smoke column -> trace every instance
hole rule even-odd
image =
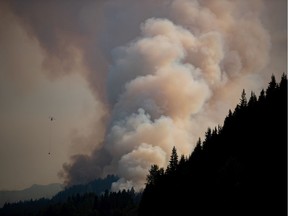
[[[75,56],[81,56],[81,64],[85,66],[85,70],[79,72],[86,78],[97,101],[102,104],[102,120],[95,128],[103,131],[100,141],[94,143],[94,150],[88,155],[81,154],[72,156],[70,162],[64,164],[60,175],[68,185],[87,182],[95,178],[115,173],[121,179],[112,186],[113,190],[133,187],[138,190],[145,186],[146,176],[151,164],[157,164],[161,167],[167,166],[173,145],[180,154],[188,155],[193,151],[197,138],[202,135],[208,126],[215,126],[222,122],[229,109],[236,105],[242,88],[259,90],[263,84],[259,78],[269,61],[270,37],[261,20],[264,3],[260,0],[247,1],[239,0],[232,1],[226,0],[217,1],[213,0],[146,0],[108,0],[91,2],[73,1],[69,4],[63,1],[56,6],[52,3],[39,4],[29,0],[29,7],[20,3],[8,4],[12,11],[20,17],[24,27],[37,39],[47,54],[46,65],[48,77],[60,77],[50,65],[62,67],[68,72],[75,62]],[[44,10],[43,4],[55,12],[53,19],[42,26],[33,17],[41,16],[40,10]],[[51,34],[48,40],[43,32]],[[91,136],[92,143],[95,136]]]
[[[209,123],[202,116],[213,120],[213,115],[217,116],[217,110],[213,111],[213,106],[221,106],[221,92],[228,92],[233,91],[232,86],[226,83],[233,82],[246,75],[259,72],[265,65],[268,59],[269,37],[259,21],[257,12],[260,2],[249,3],[224,1],[201,1],[176,0],[178,1],[164,2],[168,18],[149,18],[139,25],[140,35],[135,39],[122,46],[113,49],[107,77],[107,96],[111,111],[102,149],[86,159],[83,165],[88,167],[99,166],[98,172],[102,175],[113,173],[117,174],[121,179],[112,185],[114,190],[132,187],[133,185],[137,190],[144,186],[148,168],[153,164],[158,164],[161,168],[167,165],[172,147],[176,146],[179,154],[188,154],[192,152],[195,142],[199,135],[197,128]],[[63,166],[67,173],[73,173],[75,167],[82,163],[83,158],[77,158],[72,165]],[[103,163],[99,156],[104,153],[110,156],[110,160]],[[206,115],[211,112],[210,116]]]

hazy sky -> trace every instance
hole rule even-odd
[[[195,140],[209,127],[221,123],[229,108],[233,108],[238,101],[243,88],[258,92],[267,85],[272,72],[279,78],[283,72],[287,72],[287,6],[285,0],[222,0],[218,1],[184,0],[97,0],[25,1],[12,0],[0,1],[0,190],[23,189],[35,183],[44,184],[64,181],[69,184],[80,183],[115,172],[122,179],[114,185],[115,189],[128,187],[134,185],[140,187],[151,163],[157,163],[161,166],[165,166],[173,145],[183,154],[189,154],[193,149]],[[48,119],[51,115],[56,119],[52,122]],[[48,154],[51,143],[51,155]]]

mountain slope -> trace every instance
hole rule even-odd
[[[245,91],[242,92],[241,99],[234,112],[230,111],[222,127],[207,130],[204,142],[199,141],[195,149],[189,158],[181,157],[180,161],[175,163],[175,151],[171,156],[170,163],[166,171],[152,165],[148,179],[148,183],[144,191],[139,212],[139,216],[172,214],[183,215],[192,215],[196,216],[205,215],[239,216],[244,215],[286,215],[287,177],[287,83],[287,77],[283,75],[281,82],[277,84],[273,75],[266,92],[262,91],[258,99],[253,92],[248,102]],[[172,166],[177,168],[171,171]]]
[[[133,189],[127,191],[111,192],[106,191],[100,195],[89,193],[90,189],[96,181],[90,185],[82,185],[66,189],[68,194],[74,194],[66,198],[65,191],[60,193],[62,198],[57,201],[56,197],[50,200],[44,199],[35,201],[5,205],[0,211],[0,215],[39,215],[79,215],[83,216],[100,215],[127,215],[136,216],[138,210],[139,216],[154,215],[185,215],[202,216],[211,215],[232,216],[255,215],[286,215],[287,197],[287,166],[286,162],[287,156],[287,79],[284,75],[278,85],[273,77],[266,91],[262,91],[258,99],[253,93],[247,101],[245,91],[242,92],[241,99],[234,112],[230,111],[222,127],[207,130],[204,141],[199,140],[192,154],[186,159],[183,155],[179,161],[175,147],[172,152],[170,162],[166,170],[153,164],[147,177],[148,182],[141,199],[141,194],[135,194]],[[75,195],[75,191],[81,191],[87,194]]]
[[[92,181],[86,184],[74,185],[63,190],[53,197],[53,202],[64,201],[70,197],[78,195],[81,195],[89,193],[93,193],[97,195],[99,195],[107,190],[109,191],[111,187],[113,182],[115,182],[120,178],[114,175],[109,175],[104,178],[99,178]]]

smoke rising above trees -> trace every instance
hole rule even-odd
[[[114,190],[133,187],[137,190],[143,188],[151,164],[156,164],[160,167],[168,166],[170,153],[174,145],[180,154],[190,154],[199,136],[210,126],[217,125],[224,117],[228,110],[237,103],[239,89],[248,88],[261,89],[261,78],[269,61],[269,52],[271,48],[271,36],[262,21],[266,1],[230,1],[170,0],[147,1],[133,0],[82,1],[40,2],[31,0],[23,2],[17,1],[9,1],[2,3],[16,16],[23,27],[41,46],[45,55],[43,63],[48,78],[53,79],[69,75],[71,68],[78,64],[83,66],[79,72],[87,81],[95,98],[100,104],[97,111],[101,117],[94,125],[94,129],[97,133],[97,138],[92,134],[84,140],[94,143],[92,152],[87,155],[73,155],[71,161],[64,164],[60,175],[68,185],[87,182],[95,178],[115,173],[121,179],[112,186]],[[58,74],[59,68],[66,73]]]

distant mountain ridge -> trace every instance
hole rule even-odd
[[[109,191],[111,187],[113,182],[116,182],[120,178],[114,175],[108,175],[107,177],[103,178],[99,178],[85,184],[74,185],[70,187],[69,187],[55,195],[52,200],[57,202],[62,201],[66,201],[67,198],[77,195],[81,195],[89,193],[93,193],[99,195],[107,190]]]
[[[42,198],[49,199],[54,203],[61,202],[65,202],[69,198],[77,195],[81,195],[89,193],[93,193],[99,195],[104,192],[110,190],[112,183],[117,181],[120,178],[114,175],[109,175],[105,178],[99,178],[85,184],[74,185],[66,188],[61,184],[56,183],[47,185],[39,185],[35,184],[28,188],[23,190],[15,191],[0,191],[0,208],[2,208],[5,203],[15,203],[21,201],[37,200]]]
[[[57,183],[52,183],[54,184],[45,185],[41,185],[35,184],[30,187],[23,190],[17,190],[13,191],[7,190],[0,191],[0,207],[3,207],[4,204],[10,202],[8,203],[13,203],[15,202],[29,200],[33,199],[47,198],[51,198],[58,193],[64,189],[64,185]]]
[[[9,194],[14,198],[9,200],[8,200],[6,196],[6,200],[0,208],[0,215],[18,216],[30,215],[28,216],[37,215],[58,215],[59,213],[57,209],[66,206],[71,212],[80,211],[82,216],[84,216],[83,211],[90,211],[91,207],[97,204],[98,208],[102,211],[107,211],[107,207],[111,211],[110,206],[115,211],[119,210],[119,208],[126,212],[134,212],[141,198],[141,194],[136,194],[133,189],[120,192],[109,192],[113,183],[120,179],[114,175],[109,175],[104,178],[99,178],[87,183],[88,184],[75,185],[65,188],[61,185],[61,190],[55,195],[53,195],[48,198],[42,196],[37,198],[31,198],[32,195],[36,195],[38,191],[42,189],[43,186],[35,185],[27,189],[20,191],[2,191],[1,195]],[[30,196],[27,200],[24,196],[15,198],[18,193],[24,193],[28,192]],[[73,205],[68,207],[67,203],[71,204]],[[73,208],[74,204],[76,204],[77,208]],[[113,205],[108,204],[112,202],[113,199]],[[64,214],[68,216],[72,214]],[[124,208],[129,206],[129,209]],[[3,201],[5,197],[2,196]]]

